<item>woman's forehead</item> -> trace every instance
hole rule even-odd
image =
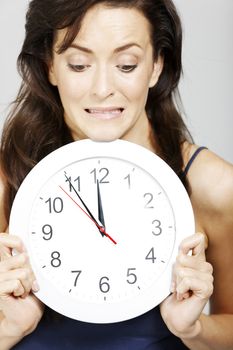
[[[150,41],[150,24],[143,14],[136,9],[120,7],[112,8],[114,7],[107,7],[103,5],[97,5],[88,10],[82,21],[80,29],[74,41],[75,42],[82,46],[92,46],[93,44],[102,46],[103,43],[108,43],[108,46],[119,47],[131,42],[141,43],[142,47],[148,45]],[[59,30],[57,34],[56,46],[60,46],[62,44],[69,29],[65,29]]]

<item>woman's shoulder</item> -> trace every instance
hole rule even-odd
[[[212,217],[212,220],[220,217],[224,215],[225,218],[232,216],[233,208],[233,165],[208,149],[203,149],[194,160],[189,170],[187,175],[190,186],[191,195],[191,199],[194,206],[194,210],[201,215],[207,217]],[[189,160],[199,147],[196,145],[189,145],[184,146],[184,163],[187,164]]]
[[[209,243],[206,253],[207,259],[212,265],[214,269],[214,278],[215,282],[214,293],[211,299],[210,308],[211,312],[216,313],[226,313],[233,312],[233,303],[232,296],[233,288],[232,284],[233,276],[233,270],[228,268],[233,264],[232,246],[233,241],[233,165],[223,159],[209,150],[205,149],[200,152],[192,164],[187,175],[190,186],[191,196],[190,196],[193,206],[197,230],[204,232],[208,235]],[[195,152],[198,146],[194,145],[190,145],[184,153],[184,159],[186,163]]]

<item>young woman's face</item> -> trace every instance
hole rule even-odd
[[[149,124],[146,116],[145,107],[149,88],[156,84],[162,69],[162,60],[153,61],[153,51],[150,39],[149,23],[141,13],[135,10],[123,8],[107,8],[102,5],[98,5],[89,10],[84,18],[81,29],[73,43],[63,54],[57,54],[56,52],[64,37],[66,30],[58,31],[57,39],[54,49],[54,57],[50,69],[49,78],[51,83],[57,86],[64,109],[64,118],[75,139],[89,138],[98,141],[111,141],[119,138],[138,143],[144,143],[149,134]]]

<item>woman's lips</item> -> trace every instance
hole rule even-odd
[[[90,115],[90,116],[94,118],[107,120],[116,118],[122,115],[122,113],[124,110],[124,108],[112,107],[110,108],[89,108],[84,110]]]

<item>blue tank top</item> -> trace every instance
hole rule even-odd
[[[47,309],[43,317],[35,331],[26,337],[12,349],[17,350],[102,350],[183,350],[188,349],[179,338],[175,337],[168,329],[163,321],[158,306],[152,310],[136,318],[123,322],[108,324],[93,324],[77,321],[63,316],[55,317],[46,317],[47,313],[52,314],[52,310]],[[183,172],[185,177],[191,165],[196,157],[206,147],[200,147],[194,153],[187,164]]]
[[[92,324],[78,321],[61,316],[56,320],[46,319],[46,315],[42,319],[35,331],[26,337],[12,349],[17,350],[99,350],[183,350],[188,349],[179,338],[175,337],[167,328],[161,317],[159,307],[158,307],[136,318],[123,322],[108,324]]]

